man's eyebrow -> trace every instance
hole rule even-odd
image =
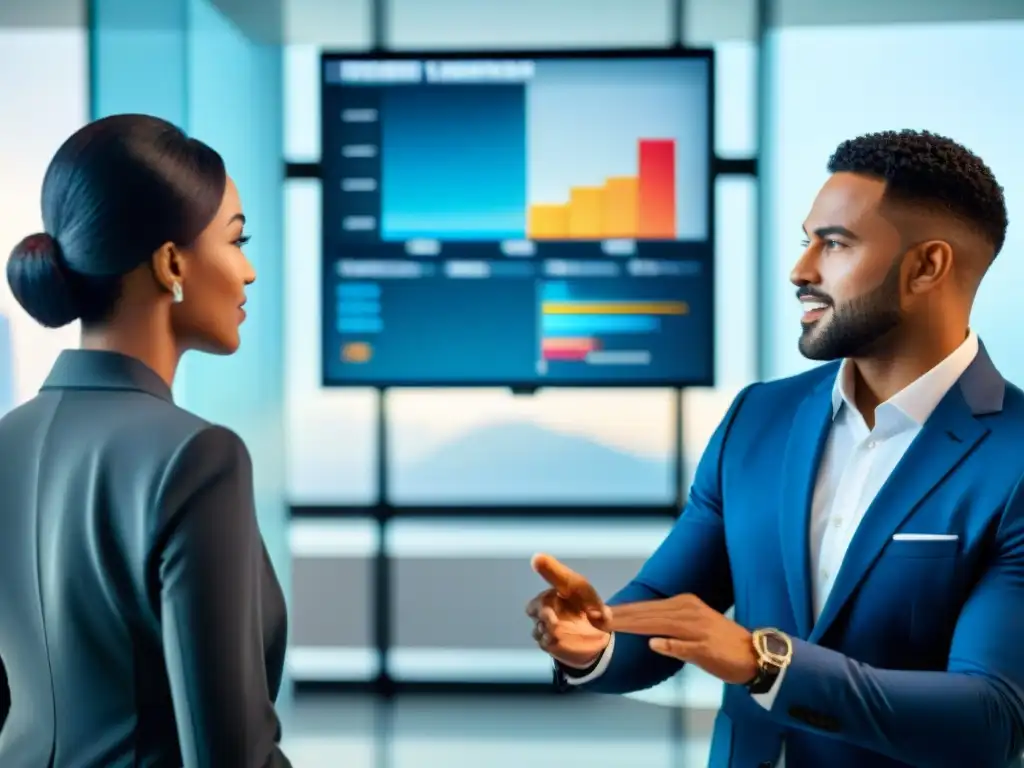
[[[814,236],[820,239],[826,239],[833,236],[839,236],[854,240],[859,240],[859,237],[852,231],[840,225],[830,225],[817,228],[813,231]],[[805,224],[803,230],[805,234],[809,234]]]

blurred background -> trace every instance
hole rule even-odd
[[[179,404],[240,432],[254,456],[261,527],[291,602],[289,685],[282,701],[286,750],[296,766],[517,766],[579,759],[591,766],[704,766],[721,687],[693,669],[655,690],[627,698],[550,694],[551,663],[532,646],[523,606],[542,586],[528,565],[537,550],[561,556],[609,595],[628,580],[668,530],[705,444],[736,392],[751,381],[794,374],[809,365],[796,350],[799,312],[787,274],[800,249],[801,221],[825,175],[825,162],[839,141],[872,130],[914,128],[948,134],[985,158],[1005,188],[1011,219],[1024,202],[1024,104],[1016,84],[1024,67],[1024,2],[1005,0],[377,0],[4,0],[0,8],[0,238],[6,249],[39,227],[39,190],[46,165],[61,141],[90,119],[121,112],[145,112],[169,119],[222,152],[241,192],[253,239],[247,250],[258,272],[240,354],[230,359],[187,357],[176,386]],[[713,386],[459,387],[343,386],[346,370],[331,371],[327,322],[333,222],[323,223],[327,159],[321,54],[470,51],[501,59],[503,52],[673,48],[713,50],[701,97],[678,107],[693,112],[706,173],[695,176],[698,238],[707,246],[705,370],[689,381]],[[0,413],[35,394],[59,350],[78,343],[77,327],[45,332],[21,312],[0,280]],[[1006,248],[979,295],[974,324],[1006,378],[1024,385],[1024,330],[1011,318],[1024,277],[1020,228],[1012,222]],[[634,90],[607,91],[611,113],[639,111],[645,80]],[[360,245],[340,239],[336,248],[358,257]],[[583,139],[567,151],[585,155],[590,145]]]

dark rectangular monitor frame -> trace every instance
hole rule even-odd
[[[668,48],[604,48],[453,50],[373,50],[353,52],[325,51],[321,53],[318,73],[321,102],[326,88],[325,65],[333,61],[381,61],[426,60],[449,61],[511,59],[556,60],[700,59],[707,62],[709,75],[707,93],[706,126],[708,145],[706,225],[707,239],[713,253],[716,242],[715,221],[715,180],[720,172],[720,164],[715,152],[715,112],[716,96],[715,55],[713,48],[692,48],[676,46]],[[434,379],[424,382],[376,380],[327,380],[324,364],[323,338],[320,341],[321,386],[330,389],[480,389],[503,389],[522,394],[533,394],[540,390],[573,389],[615,389],[628,390],[700,387],[715,387],[715,369],[717,365],[717,329],[714,321],[716,306],[714,292],[717,276],[712,259],[711,276],[712,294],[709,298],[712,319],[707,377],[689,380],[676,379],[633,381],[544,382],[537,379],[522,381],[484,382],[464,380],[442,381]],[[324,118],[321,114],[321,146],[325,130]],[[322,254],[319,274],[324,281]],[[321,308],[320,329],[323,334],[323,308]]]

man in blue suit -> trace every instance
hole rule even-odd
[[[807,358],[832,362],[793,378],[751,385],[738,396],[712,438],[696,471],[688,504],[670,534],[632,582],[604,605],[585,579],[546,555],[536,556],[533,566],[552,586],[528,605],[537,643],[555,658],[560,683],[598,692],[625,693],[655,685],[691,662],[727,683],[710,753],[713,768],[885,768],[891,766],[982,768],[1021,765],[1024,730],[1024,394],[1001,377],[967,322],[981,279],[1004,242],[1007,218],[1002,190],[985,164],[961,145],[933,134],[905,131],[867,135],[841,144],[829,162],[830,175],[805,221],[806,243],[791,276],[805,309],[799,346]]]

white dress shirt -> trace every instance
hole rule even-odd
[[[810,518],[809,544],[814,618],[820,615],[854,534],[869,506],[937,406],[974,360],[979,350],[979,339],[972,330],[964,341],[949,357],[876,408],[874,428],[869,429],[854,400],[854,369],[846,360],[841,364],[832,392],[833,421],[818,471]],[[614,634],[596,668],[586,676],[568,680],[569,684],[580,685],[601,676],[609,664],[614,647]],[[761,705],[770,710],[785,677],[784,670],[769,692],[752,696]],[[784,767],[784,754],[776,765]]]

